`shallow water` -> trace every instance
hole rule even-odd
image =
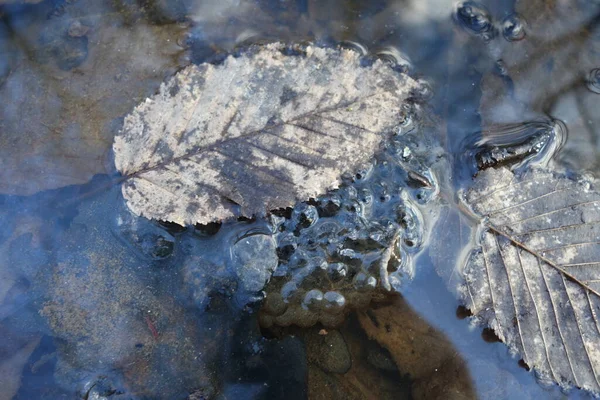
[[[354,367],[345,375],[328,375],[343,361],[315,359],[316,329],[261,329],[258,322],[259,308],[253,288],[262,286],[263,277],[239,272],[254,259],[267,257],[272,226],[263,220],[228,222],[219,227],[181,227],[155,224],[129,214],[112,179],[115,175],[110,152],[113,137],[132,108],[157,90],[159,83],[189,63],[215,62],[250,44],[272,41],[313,41],[322,45],[343,45],[391,59],[400,68],[429,83],[432,93],[421,93],[439,120],[432,134],[448,156],[451,190],[467,186],[476,167],[474,154],[494,146],[515,146],[532,137],[543,142],[538,152],[525,154],[539,163],[552,163],[577,174],[597,174],[599,165],[598,72],[600,65],[600,5],[594,2],[549,0],[466,3],[442,0],[412,1],[245,1],[197,2],[192,0],[135,2],[78,0],[6,5],[0,7],[0,251],[0,371],[0,399],[115,398],[298,398],[343,397],[343,387],[353,387],[359,397],[408,397],[417,384],[403,375],[425,367],[434,354],[425,352],[404,366],[386,368],[359,352],[375,346],[367,355],[390,359],[363,332],[354,319],[339,329],[354,358]],[[421,343],[435,343],[467,363],[461,378],[471,380],[474,391],[464,389],[464,398],[553,398],[590,396],[575,390],[565,393],[556,386],[539,384],[502,343],[484,342],[481,329],[457,317],[458,302],[434,270],[426,242],[423,251],[415,254],[413,281],[401,284],[403,299],[414,310],[397,316],[408,319],[406,329],[421,318],[442,334]],[[362,375],[381,382],[379,392],[357,391]]]

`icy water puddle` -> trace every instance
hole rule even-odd
[[[390,148],[406,157],[427,137],[410,168],[419,168],[421,158],[435,153],[449,161],[443,181],[450,193],[467,185],[475,171],[474,154],[482,148],[516,148],[506,163],[532,157],[538,162],[552,162],[576,174],[598,174],[600,82],[600,3],[570,0],[460,2],[441,0],[372,1],[256,0],[192,1],[44,1],[33,4],[16,0],[0,1],[0,399],[144,399],[507,398],[578,398],[591,396],[575,389],[564,393],[556,385],[539,383],[531,370],[487,329],[475,327],[433,268],[440,254],[431,254],[417,208],[387,197],[396,185],[406,184],[423,205],[437,192],[430,187],[426,167],[417,175],[393,175],[381,164],[360,173],[338,194],[274,213],[270,221],[258,219],[188,227],[155,223],[132,215],[124,205],[119,187],[111,184],[115,174],[110,150],[114,136],[133,107],[157,91],[159,84],[189,63],[216,62],[252,44],[279,41],[350,47],[369,57],[379,57],[428,84],[419,96],[435,123],[430,125],[408,118],[403,128],[409,134]],[[400,287],[403,296],[381,296],[377,279],[361,271],[376,243],[360,237],[366,231],[387,236],[384,218],[397,211],[402,204],[400,223],[404,228],[397,276],[390,273],[390,285]],[[327,291],[315,274],[301,275],[306,269],[295,250],[314,252],[342,241],[348,249],[328,272],[327,279],[352,282]],[[367,230],[350,223],[352,216],[368,205],[377,216]],[[556,133],[544,152],[531,152],[540,131],[552,127]],[[254,271],[274,268],[281,265],[267,289],[267,301],[260,302],[265,276]],[[352,306],[363,310],[349,314],[323,312],[312,305],[324,302],[332,309]],[[315,224],[319,234],[307,239],[298,232]],[[370,186],[375,177],[389,183],[385,188]],[[411,260],[412,271],[403,270],[402,260]],[[392,278],[414,275],[413,281]]]

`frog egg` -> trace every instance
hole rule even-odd
[[[149,232],[140,236],[138,244],[144,254],[147,255],[154,260],[161,260],[170,256],[173,252],[175,244],[175,239],[169,234],[165,232],[164,234],[158,234]]]
[[[344,40],[339,43],[339,47],[346,49],[352,50],[356,52],[362,56],[363,57],[367,56],[369,53],[367,47],[360,43],[355,41],[348,40]]]
[[[359,215],[362,215],[364,206],[357,200],[349,200],[345,205],[345,209],[350,212],[355,213]]]
[[[288,262],[288,266],[292,269],[296,269],[305,267],[308,263],[306,254],[302,251],[298,250],[291,255]]]
[[[378,198],[379,202],[387,202],[391,200],[391,194],[388,186],[386,182],[381,181],[376,186],[375,184],[375,188],[374,192],[376,193],[376,197]]]
[[[341,231],[341,227],[336,222],[332,221],[326,221],[319,224],[315,227],[315,237],[319,243],[326,244],[336,242],[340,240],[339,232]]]
[[[165,259],[171,256],[175,250],[176,238],[168,232],[168,228],[150,221],[146,219],[137,217],[128,210],[119,209],[117,217],[111,225],[111,228],[118,238],[126,243],[139,256],[144,259],[157,261]]]
[[[284,300],[280,293],[272,293],[267,295],[263,306],[263,310],[268,314],[274,316],[278,316],[283,314],[287,310],[288,304]]]
[[[329,291],[324,294],[325,311],[329,313],[336,314],[342,312],[345,306],[346,300],[344,296],[340,293],[335,291]]]
[[[595,68],[590,71],[586,80],[586,84],[589,90],[593,92],[593,93],[600,94],[600,68]]]
[[[367,206],[372,204],[373,202],[374,197],[372,192],[368,189],[364,188],[360,190],[359,195],[359,201],[365,205]]]
[[[309,309],[315,311],[321,309],[324,297],[323,293],[319,289],[315,289],[308,291],[305,295],[301,306],[305,309]]]
[[[361,169],[357,171],[352,179],[354,183],[364,182],[364,181],[368,180],[373,170],[373,166],[372,164],[367,167]]]
[[[278,258],[281,263],[286,263],[289,261],[293,254],[295,250],[296,246],[290,244],[282,247],[278,247],[276,250]]]
[[[291,258],[296,250],[298,246],[295,237],[289,232],[284,232],[278,236],[278,241],[276,250],[279,260],[284,263],[289,262]]]
[[[380,59],[384,62],[388,64],[396,71],[404,73],[408,73],[412,68],[411,62],[410,58],[395,47],[391,46],[387,46],[375,51],[376,57]]]
[[[409,239],[419,245],[422,240],[422,234],[423,224],[422,217],[418,211],[406,204],[400,204],[396,213],[396,221],[404,230],[404,237]]]
[[[304,203],[299,206],[295,208],[292,214],[292,218],[291,223],[294,228],[294,233],[298,236],[301,230],[309,228],[315,224],[319,220],[319,215],[316,207],[312,205],[304,204]]]
[[[356,275],[353,281],[354,287],[359,291],[364,291],[362,292],[370,291],[374,290],[377,285],[377,281],[374,277],[361,272]]]
[[[473,35],[481,37],[485,42],[489,42],[495,35],[495,29],[489,12],[484,6],[474,1],[465,1],[457,4],[453,16],[456,23],[466,31]]]
[[[348,270],[347,266],[343,263],[330,263],[328,266],[328,274],[330,279],[335,282],[341,280],[347,276]]]
[[[283,285],[280,291],[280,294],[284,300],[284,301],[288,301],[292,295],[294,295],[298,290],[298,286],[296,282],[294,281],[289,281]]]
[[[358,267],[363,264],[360,256],[357,252],[353,250],[348,248],[344,248],[338,252],[338,256],[342,262],[343,261],[346,265],[353,267]]]
[[[419,247],[419,241],[414,238],[410,237],[403,238],[404,246],[409,249],[414,249]]]
[[[317,209],[319,217],[330,217],[334,216],[338,213],[341,208],[341,198],[336,194],[332,194],[321,197],[318,201],[317,205]]]
[[[328,264],[326,260],[322,257],[315,257],[310,260],[309,264],[309,268],[311,271],[316,270],[321,270],[326,271],[328,268]]]
[[[297,242],[297,238],[290,232],[283,232],[277,235],[277,243],[278,247],[282,247],[289,244],[295,245]]]
[[[342,193],[344,198],[351,199],[357,199],[358,195],[358,193],[357,189],[353,186],[349,186],[345,187]]]

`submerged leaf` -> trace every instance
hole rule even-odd
[[[525,363],[536,370],[543,379],[556,382],[565,387],[575,386],[599,393],[600,353],[600,324],[598,320],[600,307],[600,194],[594,190],[589,182],[577,181],[556,173],[535,169],[520,174],[504,169],[482,171],[464,199],[475,214],[485,219],[485,227],[480,248],[470,254],[462,272],[464,281],[458,289],[467,306],[478,319],[490,326],[511,349],[520,353]]]
[[[460,400],[475,399],[476,395],[470,375],[463,359],[458,355],[457,351],[446,336],[427,323],[403,298],[399,297],[389,304],[381,304],[366,311],[357,313],[360,324],[368,337],[389,351],[391,357],[400,371],[409,375],[412,381],[412,399],[449,399]]]
[[[125,120],[124,127],[113,143],[116,167],[125,177],[123,193],[131,210],[145,217],[181,223],[205,223],[239,215],[249,216],[278,208],[287,207],[336,187],[342,173],[360,168],[372,157],[383,139],[390,135],[400,120],[402,103],[417,83],[378,61],[369,66],[361,66],[360,55],[352,51],[309,47],[300,55],[284,55],[285,46],[279,44],[271,44],[236,57],[230,56],[220,67],[207,64],[188,67],[162,86],[158,94],[138,106]]]

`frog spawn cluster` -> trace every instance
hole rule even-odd
[[[340,188],[325,195],[300,204],[293,208],[274,213],[271,217],[277,229],[277,249],[279,265],[265,290],[266,297],[259,316],[262,327],[298,325],[304,328],[319,323],[325,326],[337,326],[350,310],[366,307],[375,298],[385,297],[393,289],[398,289],[403,277],[411,277],[413,267],[412,256],[421,249],[425,234],[425,223],[417,205],[430,202],[437,192],[437,184],[429,168],[432,151],[417,128],[418,123],[408,116],[394,138],[388,142],[370,166],[352,176],[345,176]]]
[[[160,227],[144,219],[135,218],[128,212],[121,213],[118,234],[145,259],[161,264],[184,261],[182,273],[186,295],[203,311],[217,293],[232,299],[241,307],[260,299],[256,294],[269,278],[265,274],[275,270],[268,284],[263,290],[265,297],[259,315],[262,327],[297,325],[305,328],[319,322],[326,326],[335,326],[342,322],[349,311],[366,307],[375,298],[382,298],[401,285],[402,279],[413,277],[413,256],[421,250],[427,231],[420,209],[435,198],[438,191],[437,182],[430,169],[440,148],[431,139],[419,117],[421,113],[417,104],[406,107],[406,115],[391,140],[387,141],[369,166],[351,176],[344,176],[339,189],[291,208],[271,213],[269,222],[261,219],[251,222],[231,222],[222,230],[205,225],[201,230],[179,227],[174,232],[172,224]],[[256,253],[255,247],[262,243],[261,252],[253,257],[260,265],[223,258],[222,249],[230,249],[229,254]],[[276,255],[271,246],[263,246],[275,236]],[[239,237],[252,239],[249,245]],[[180,255],[171,261],[173,252]]]

